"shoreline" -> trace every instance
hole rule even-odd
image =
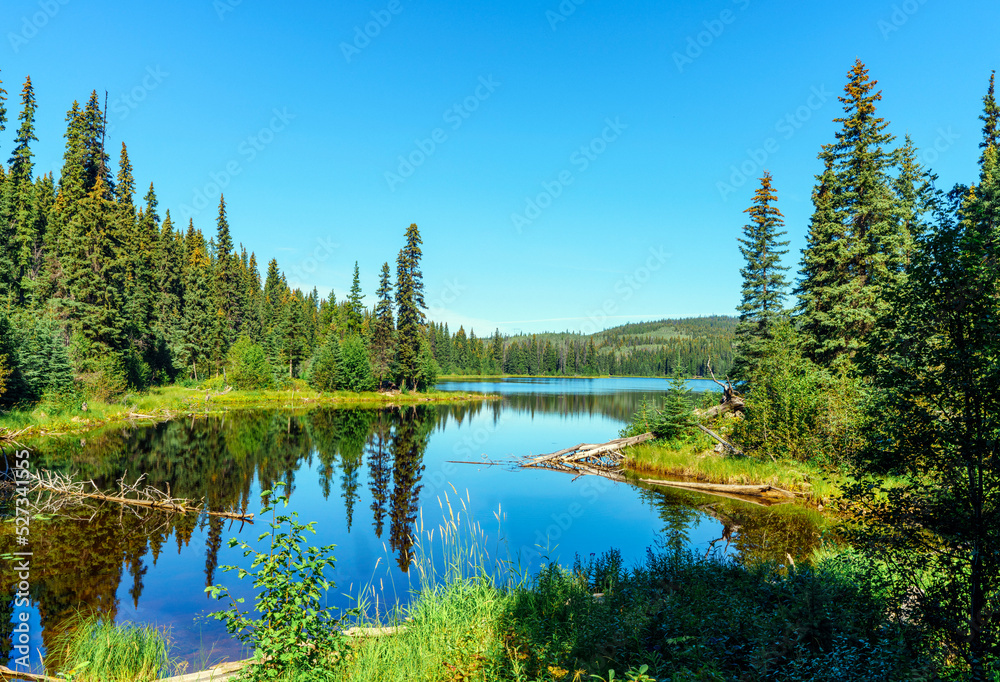
[[[232,411],[277,408],[292,410],[305,410],[323,406],[338,408],[384,408],[435,403],[460,403],[499,399],[499,396],[459,392],[431,391],[426,393],[374,392],[357,393],[343,392],[324,394],[312,390],[216,391],[169,386],[154,388],[140,394],[128,395],[119,403],[93,403],[86,409],[55,410],[43,403],[24,410],[12,410],[0,417],[0,444],[49,438],[85,435],[106,428],[120,426],[151,425],[180,418],[216,416]],[[59,413],[47,415],[46,410]]]

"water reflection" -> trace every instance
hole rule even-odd
[[[320,519],[326,534],[315,543],[337,542],[339,594],[347,588],[345,573],[354,581],[370,576],[375,553],[370,545],[385,542],[398,572],[409,569],[419,511],[453,482],[493,507],[499,499],[515,516],[504,529],[514,547],[529,546],[569,510],[579,507],[581,540],[561,539],[567,552],[649,544],[650,516],[658,517],[665,534],[687,534],[691,544],[750,560],[805,556],[819,540],[815,516],[805,511],[792,513],[680,490],[647,490],[609,484],[590,497],[567,479],[543,472],[513,472],[498,466],[488,471],[446,464],[448,460],[475,457],[487,449],[493,457],[527,453],[545,437],[562,440],[561,424],[577,439],[604,433],[611,438],[621,415],[630,414],[642,393],[606,395],[512,395],[501,401],[365,410],[316,409],[297,413],[279,410],[235,412],[219,418],[190,418],[142,428],[108,430],[83,440],[41,442],[32,452],[32,466],[60,471],[110,490],[142,473],[147,483],[177,498],[204,500],[211,510],[259,510],[259,492],[281,481],[289,498],[301,507],[305,520]],[[172,624],[180,654],[200,663],[198,648],[218,646],[217,653],[232,656],[235,650],[218,644],[224,633],[185,632],[196,614],[216,607],[200,590],[225,578],[218,565],[242,561],[229,552],[225,540],[241,533],[240,523],[216,517],[139,512],[117,506],[81,507],[71,514],[32,522],[30,599],[37,607],[41,645],[48,649],[61,624],[79,611]],[[9,654],[14,591],[8,588],[0,598],[0,660]],[[0,524],[0,552],[16,551],[13,523]],[[15,585],[12,561],[0,562],[0,586]],[[264,519],[242,533],[255,536],[266,529]],[[13,511],[9,498],[2,510],[8,519]],[[480,449],[481,433],[492,440]]]

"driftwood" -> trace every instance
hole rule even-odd
[[[620,451],[626,447],[654,439],[653,433],[645,433],[637,436],[616,439],[600,444],[589,444],[583,443],[553,453],[530,458],[522,463],[527,466],[531,466],[555,461],[568,462],[580,462],[596,459],[596,463],[605,464],[599,460],[606,459],[619,459],[623,456]]]
[[[92,500],[173,513],[203,513],[212,516],[253,523],[253,514],[209,510],[203,502],[195,503],[188,499],[172,498],[169,492],[165,493],[149,486],[140,487],[144,474],[132,484],[125,483],[124,475],[119,481],[119,495],[112,495],[102,492],[92,480],[87,482],[75,481],[69,476],[46,470],[40,470],[36,472],[28,472],[29,493],[38,493],[34,506],[34,512],[47,513],[56,512],[75,501]],[[93,491],[85,490],[88,482]],[[49,497],[43,499],[43,493]]]
[[[679,481],[670,481],[651,479],[640,479],[641,482],[656,485],[707,492],[729,493],[733,494],[755,496],[777,496],[786,498],[807,497],[806,493],[791,492],[768,484],[752,484],[748,485],[732,484],[719,484]]]
[[[22,672],[18,672],[0,664],[0,678],[7,680],[24,680],[28,682],[65,682],[65,678],[57,678],[48,676]]]
[[[702,418],[709,419],[716,417],[729,412],[743,412],[745,407],[744,397],[734,389],[730,380],[727,376],[725,385],[716,378],[709,358],[707,365],[712,381],[723,389],[723,399],[721,403],[705,410],[697,412]]]
[[[724,447],[734,454],[742,456],[744,453],[723,438],[715,432],[701,424],[697,424],[697,427],[702,431],[720,443]]]

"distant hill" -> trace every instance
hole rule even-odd
[[[623,324],[591,335],[569,332],[553,332],[508,336],[496,335],[484,339],[469,335],[461,327],[453,336],[444,325],[432,325],[430,337],[435,356],[445,372],[453,374],[590,375],[608,374],[615,376],[670,376],[676,373],[706,375],[709,358],[717,375],[725,375],[732,366],[734,336],[738,318],[730,316],[709,316]]]

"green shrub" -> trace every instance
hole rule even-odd
[[[241,336],[232,346],[227,355],[227,377],[230,384],[240,390],[259,390],[269,388],[273,383],[273,370],[267,359],[264,349],[247,337]]]
[[[668,392],[663,398],[662,408],[657,409],[648,404],[644,395],[639,408],[628,425],[620,431],[620,437],[629,437],[651,432],[659,439],[675,442],[684,441],[693,433],[693,429],[697,422],[690,399],[690,391],[681,377],[673,377]]]
[[[341,618],[334,616],[335,607],[326,606],[327,591],[336,586],[324,574],[334,566],[333,545],[321,547],[304,546],[307,532],[315,533],[315,522],[299,523],[297,513],[276,515],[275,490],[262,491],[264,503],[261,514],[272,513],[269,549],[259,552],[245,541],[231,538],[228,546],[241,548],[245,557],[254,556],[250,569],[224,565],[223,571],[237,571],[240,578],[251,577],[256,595],[255,611],[264,617],[257,619],[251,611],[240,608],[245,599],[234,597],[226,586],[216,585],[205,589],[216,599],[229,598],[229,609],[209,614],[225,624],[229,632],[254,648],[256,664],[246,669],[243,675],[252,680],[277,680],[287,673],[302,675],[306,679],[330,679],[346,645],[346,639],[339,629]],[[283,497],[285,508],[289,501]]]
[[[336,369],[336,387],[340,390],[347,390],[355,392],[370,391],[376,389],[376,381],[373,374],[367,348],[362,340],[356,334],[348,337],[340,347],[340,357]]]
[[[421,337],[420,351],[417,360],[417,370],[416,383],[418,391],[425,391],[433,387],[441,373],[440,367],[434,357],[432,349],[425,339]]]
[[[814,461],[836,466],[845,464],[856,448],[856,429],[859,422],[862,397],[860,382],[842,372],[833,372],[819,366],[804,356],[796,330],[787,322],[774,325],[772,337],[765,342],[761,361],[749,371],[751,377],[745,408],[745,419],[737,423],[733,437],[745,451],[760,457]]]
[[[317,349],[310,361],[310,366],[308,378],[309,385],[317,391],[329,392],[337,389],[338,380],[337,367],[340,361],[340,345],[335,336],[331,334],[325,344]]]

